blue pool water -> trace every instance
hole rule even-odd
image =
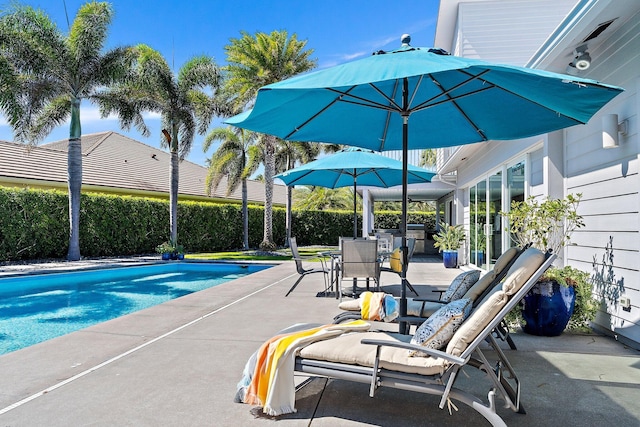
[[[4,354],[111,319],[146,308],[271,267],[266,265],[213,264],[209,263],[167,263],[163,264],[60,273],[33,275],[0,279],[0,354]]]

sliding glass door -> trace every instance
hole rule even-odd
[[[525,188],[525,168],[524,161],[490,175],[470,187],[470,262],[480,268],[490,269],[506,247],[512,245],[507,223],[503,223],[501,212],[508,210],[511,202],[524,200]]]

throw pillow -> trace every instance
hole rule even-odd
[[[473,270],[467,271],[460,274],[454,279],[446,291],[441,297],[441,301],[446,302],[450,302],[462,298],[467,291],[478,281],[481,271],[475,269]]]
[[[464,298],[454,301],[442,307],[426,320],[416,331],[410,343],[433,349],[440,349],[446,346],[458,328],[470,313],[472,306],[472,300]],[[428,357],[428,354],[413,350],[409,350],[409,356],[419,356]]]
[[[390,257],[390,267],[394,272],[399,273],[402,271],[402,253],[400,249],[401,248],[395,248]]]

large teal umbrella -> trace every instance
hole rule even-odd
[[[275,176],[284,182],[287,186],[302,185],[319,186],[329,188],[337,188],[353,186],[354,212],[354,238],[357,237],[356,185],[387,188],[402,185],[403,181],[403,163],[399,161],[376,153],[370,150],[352,147],[340,151],[332,155],[326,156]],[[409,164],[407,170],[407,180],[409,184],[430,182],[435,173],[426,170]]]
[[[268,85],[260,89],[253,110],[225,120],[228,124],[277,136],[286,140],[327,142],[354,145],[379,151],[403,149],[403,164],[407,164],[408,150],[461,145],[489,140],[511,140],[540,134],[587,122],[600,108],[624,89],[602,84],[597,81],[543,71],[451,56],[439,49],[408,47],[408,39],[401,49],[388,52],[380,51],[369,57]],[[400,310],[401,316],[406,314],[406,222],[407,192],[406,181],[403,185],[403,212],[401,224],[403,239],[403,265]],[[401,330],[408,326],[401,322]]]

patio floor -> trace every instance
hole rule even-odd
[[[276,422],[253,407],[232,402],[245,362],[263,341],[285,327],[301,322],[328,323],[338,311],[336,299],[315,297],[323,288],[321,275],[308,275],[288,298],[283,297],[297,277],[293,262],[287,262],[264,271],[21,350],[0,356],[0,426],[134,425],[139,426],[229,426],[270,425]],[[640,425],[640,353],[608,337],[595,334],[566,334],[554,338],[530,336],[516,331],[512,336],[519,350],[505,350],[523,384],[522,400],[527,414],[521,415],[502,408],[497,409],[509,426],[570,425],[590,426],[613,425],[625,426]],[[373,399],[368,397],[368,386],[333,380],[316,379],[296,394],[297,413],[276,417],[278,425],[295,426],[451,426],[488,424],[478,414],[461,404],[453,414],[438,408],[438,397],[381,388]],[[430,294],[430,286],[445,287],[461,270],[444,268],[437,257],[415,257],[407,276],[422,295]],[[472,388],[485,395],[487,383],[471,374],[468,378],[461,374],[459,386]],[[382,285],[398,282],[395,274],[383,273]]]

